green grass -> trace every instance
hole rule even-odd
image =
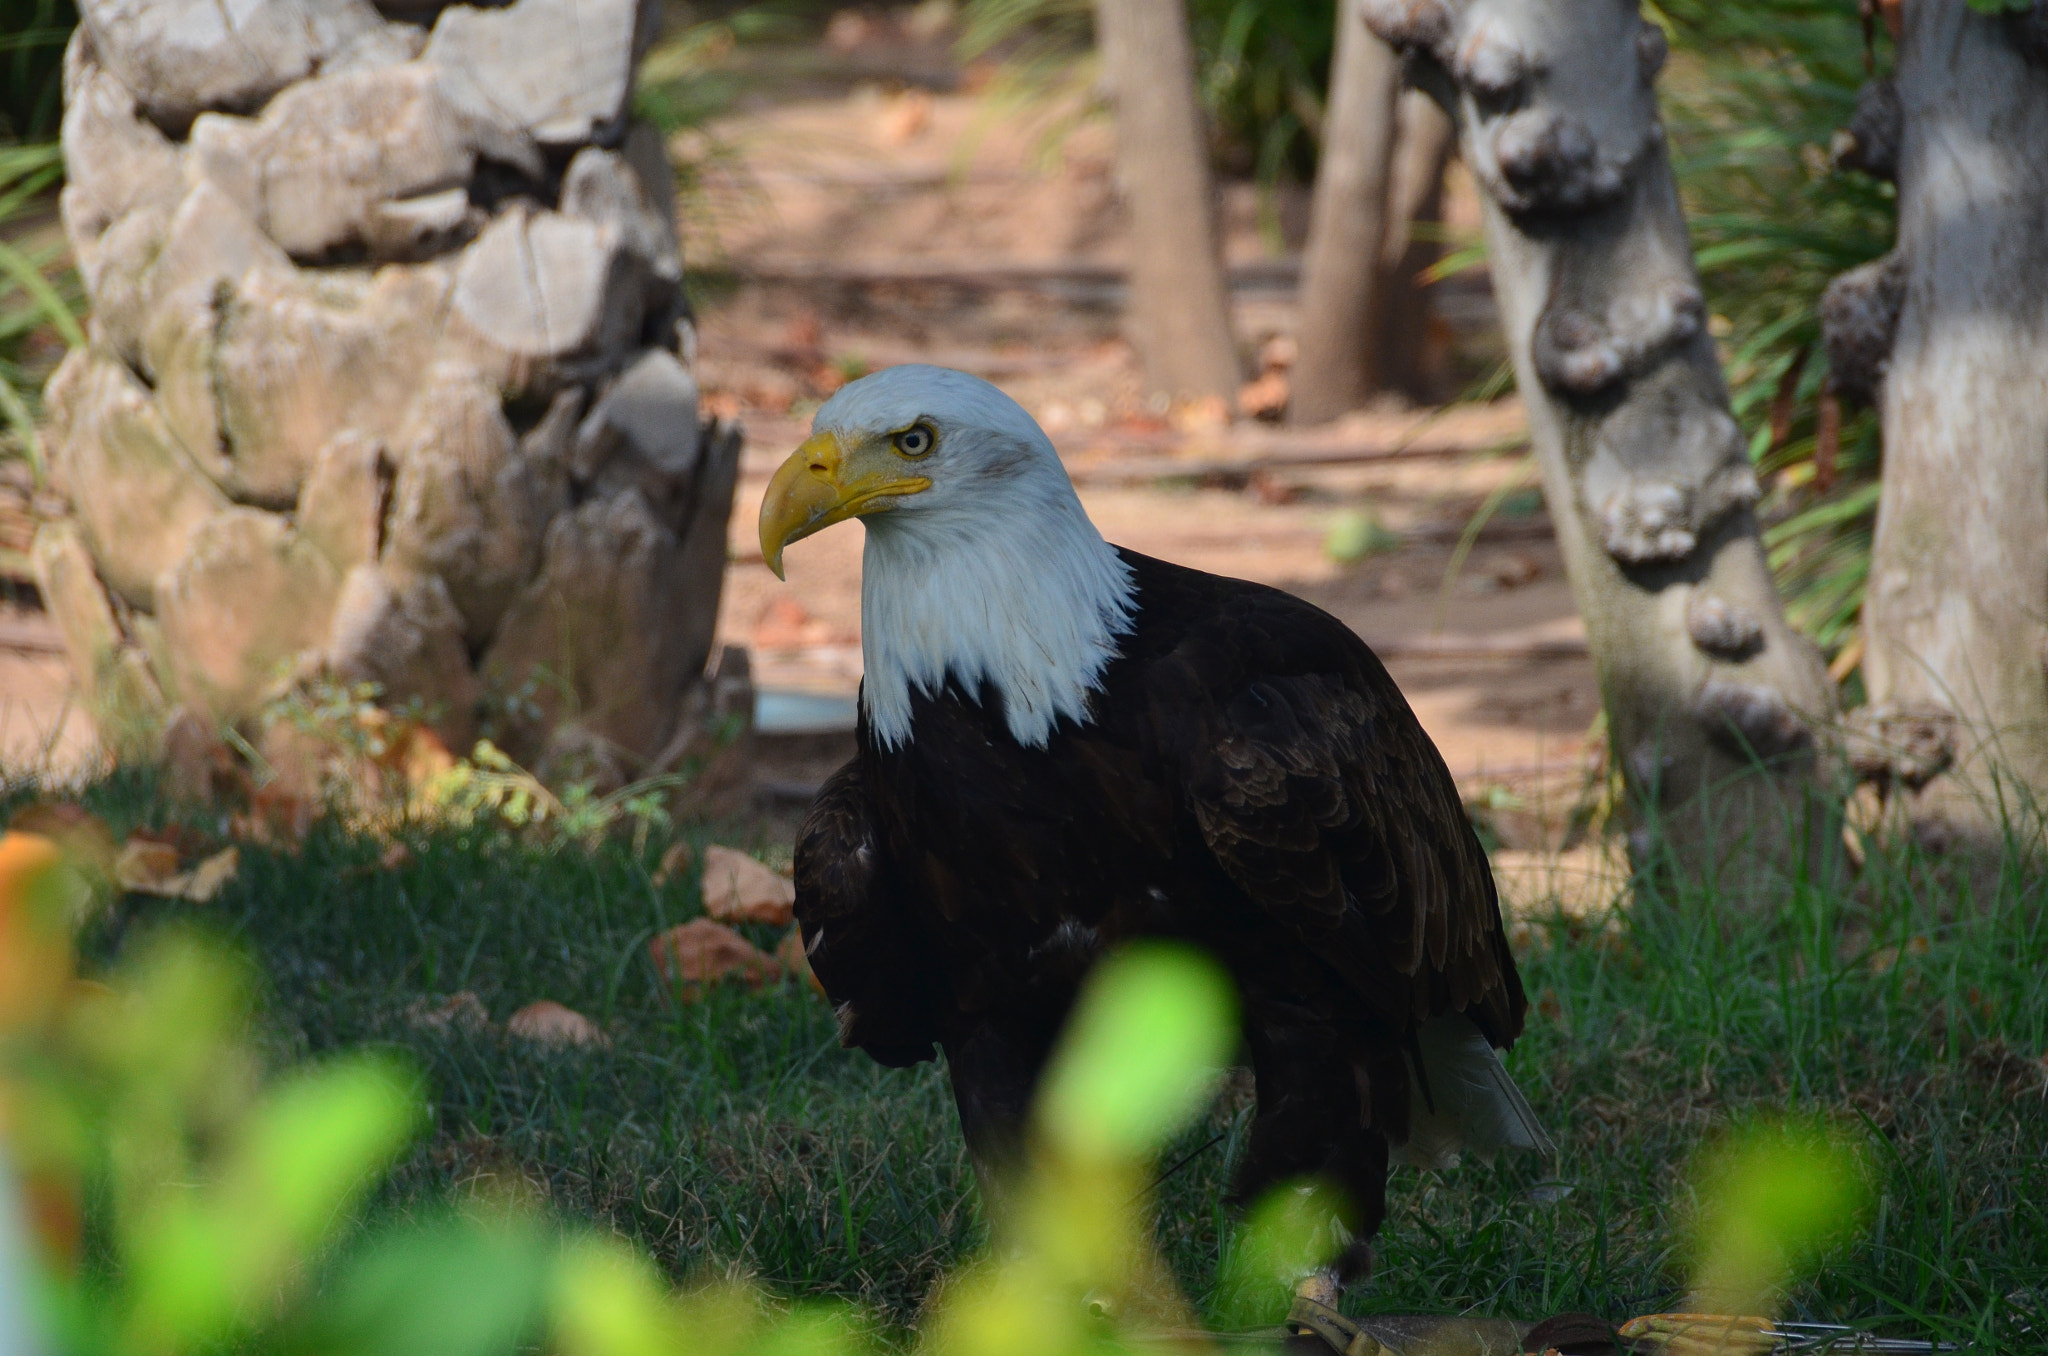
[[[1555,1165],[1516,1161],[1431,1174],[1397,1170],[1377,1281],[1357,1302],[1370,1310],[1540,1314],[1580,1308],[1620,1317],[1674,1305],[1682,1288],[1686,1166],[1698,1147],[1734,1118],[1765,1110],[1816,1109],[1849,1128],[1879,1175],[1881,1203],[1871,1228],[1793,1297],[1793,1314],[2016,1348],[2011,1315],[2048,1276],[2048,937],[2041,876],[2012,863],[1973,893],[1921,859],[1877,857],[1850,891],[1798,893],[1771,919],[1733,920],[1707,898],[1647,899],[1611,933],[1555,919],[1528,930],[1522,972],[1537,1007],[1510,1064],[1562,1148]],[[780,1292],[855,1299],[899,1342],[937,1280],[983,1238],[948,1096],[936,1068],[890,1073],[838,1048],[824,1003],[794,985],[672,1002],[646,959],[647,938],[697,912],[694,880],[652,884],[661,844],[549,848],[491,832],[422,835],[408,866],[379,870],[379,845],[321,826],[296,857],[245,847],[242,875],[216,903],[190,912],[240,940],[268,977],[261,1015],[264,1042],[280,1061],[372,1044],[400,1048],[426,1071],[435,1130],[385,1192],[380,1210],[412,1213],[466,1184],[532,1192],[642,1242],[671,1273],[748,1273]],[[1163,1160],[1194,1156],[1164,1187],[1162,1238],[1187,1287],[1217,1311],[1211,1283],[1233,1227],[1219,1197],[1247,1124],[1242,1100],[1228,1097]],[[547,1055],[491,1032],[423,1032],[404,1015],[415,999],[469,989],[499,1023],[526,1002],[549,997],[594,1017],[614,1038],[608,1050]],[[118,832],[162,817],[147,778],[125,773],[87,793]],[[163,904],[131,901],[88,948],[102,958],[165,917]],[[1903,948],[1889,967],[1868,959],[1884,947]]]

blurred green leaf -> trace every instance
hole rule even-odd
[[[1398,549],[1402,540],[1400,536],[1383,526],[1370,510],[1349,510],[1339,514],[1332,520],[1325,539],[1325,552],[1333,560],[1344,563],[1356,561],[1370,555]]]
[[[297,1071],[270,1091],[243,1122],[216,1180],[206,1186],[174,1185],[135,1222],[130,1238],[131,1330],[146,1347],[163,1348],[209,1341],[271,1318],[291,1286],[414,1132],[420,1120],[419,1099],[409,1080],[385,1058],[358,1056],[336,1064]]]
[[[1276,1325],[1285,1315],[1295,1281],[1335,1258],[1347,1239],[1346,1210],[1340,1194],[1323,1183],[1312,1180],[1280,1185],[1253,1204],[1221,1265],[1216,1304],[1220,1321],[1230,1327]]]
[[[550,1326],[562,1356],[664,1356],[681,1351],[684,1330],[667,1287],[649,1260],[617,1240],[591,1237],[574,1241],[561,1256],[551,1288]]]
[[[1865,1166],[1850,1143],[1825,1123],[1808,1119],[1772,1118],[1742,1126],[1702,1156],[1695,1175],[1698,1211],[1695,1223],[1694,1304],[1705,1312],[1771,1315],[1785,1287],[1811,1269],[1826,1249],[1855,1234],[1868,1210],[1872,1195]]]
[[[517,1215],[477,1216],[453,1215],[381,1235],[344,1261],[319,1302],[286,1344],[288,1350],[310,1356],[497,1356],[530,1341],[538,1328],[554,1244],[535,1221]]]
[[[1043,1125],[1061,1147],[1088,1158],[1142,1156],[1153,1152],[1206,1102],[1237,1041],[1235,993],[1227,976],[1213,960],[1189,947],[1147,942],[1103,961],[1088,982],[1047,1075],[1039,1110]]]

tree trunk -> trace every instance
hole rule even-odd
[[[1834,697],[1817,652],[1785,622],[1751,509],[1759,490],[1705,327],[1701,295],[1658,117],[1653,84],[1666,52],[1661,32],[1640,18],[1631,0],[1363,0],[1367,20],[1384,39],[1415,57],[1415,70],[1457,119],[1463,157],[1481,186],[1492,276],[1557,534],[1604,693],[1610,746],[1627,782],[1639,859],[1656,829],[1690,870],[1758,862],[1784,848],[1820,848],[1830,836],[1808,799]]]
[[[1401,65],[1393,52],[1365,28],[1353,3],[1338,3],[1329,97],[1302,272],[1298,348],[1288,412],[1295,423],[1321,423],[1360,406],[1380,385],[1373,321],[1382,270],[1383,241],[1396,230],[1405,236],[1405,221],[1393,221],[1389,197]]]
[[[1372,325],[1378,357],[1376,366],[1381,386],[1425,405],[1444,399],[1448,377],[1449,346],[1446,334],[1435,324],[1430,289],[1419,280],[1443,255],[1443,243],[1427,228],[1441,225],[1443,182],[1455,144],[1455,127],[1434,100],[1417,89],[1402,93],[1396,115],[1396,147],[1388,205],[1388,225],[1382,244],[1382,277],[1374,299],[1376,315]]]
[[[1195,86],[1193,50],[1182,0],[1097,0],[1096,13],[1108,83],[1116,106],[1119,174],[1131,221],[1131,328],[1151,387],[1182,398],[1214,395],[1233,400],[1242,377],[1231,332],[1227,288],[1221,262],[1206,132]]]
[[[1861,715],[1858,766],[1902,791],[1921,826],[1995,835],[2020,796],[2048,794],[2048,376],[2048,74],[2039,12],[1998,18],[1973,12],[1960,0],[1918,0],[1904,9],[1896,84],[1903,131],[1898,163],[1897,327],[1882,395],[1885,465],[1865,614],[1865,676],[1872,707]]]

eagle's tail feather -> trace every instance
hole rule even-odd
[[[1485,1035],[1464,1013],[1445,1013],[1425,1023],[1417,1034],[1422,1076],[1411,1070],[1410,1132],[1406,1142],[1395,1146],[1392,1161],[1436,1169],[1453,1165],[1462,1151],[1488,1159],[1503,1148],[1527,1149],[1547,1157],[1556,1149]]]

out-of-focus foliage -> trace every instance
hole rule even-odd
[[[1775,1315],[1788,1284],[1806,1274],[1830,1247],[1856,1235],[1872,1198],[1867,1169],[1849,1140],[1820,1121],[1771,1117],[1737,1128],[1703,1155],[1695,1168],[1696,1214],[1693,1223],[1692,1307],[1705,1313]]]
[[[0,1298],[14,1297],[0,1343],[85,1356],[153,1356],[230,1349],[331,1356],[485,1356],[535,1347],[568,1356],[849,1356],[863,1345],[854,1313],[840,1305],[777,1308],[751,1288],[722,1283],[674,1293],[650,1261],[621,1240],[554,1226],[515,1194],[476,1199],[426,1219],[369,1229],[356,1222],[361,1205],[423,1124],[426,1109],[414,1076],[384,1056],[354,1055],[266,1076],[249,1043],[249,975],[225,949],[182,931],[159,931],[132,944],[104,982],[76,980],[71,934],[106,898],[97,868],[37,834],[0,835],[0,1230]],[[1005,1189],[996,1257],[969,1265],[947,1288],[931,1322],[931,1351],[977,1356],[1126,1352],[1160,1327],[1194,1327],[1147,1226],[1151,1157],[1202,1108],[1237,1041],[1231,985],[1214,962],[1186,949],[1152,945],[1107,961],[1086,991],[1049,1077],[1027,1169]],[[1268,1209],[1254,1222],[1243,1254],[1264,1264],[1317,1262],[1300,1210]]]
[[[86,342],[79,319],[83,312],[83,294],[75,274],[65,263],[61,242],[28,248],[10,241],[10,228],[52,202],[63,175],[62,155],[56,143],[0,144],[0,430],[0,455],[24,455],[40,474],[44,463],[36,425],[40,382],[53,361],[38,361],[33,349],[40,332],[54,333],[65,345],[78,346]]]
[[[1818,302],[1830,279],[1889,250],[1896,230],[1893,186],[1829,164],[1828,149],[1835,131],[1847,125],[1866,74],[1866,31],[1854,5],[1822,0],[1664,0],[1644,9],[1670,35],[1674,55],[1660,92],[1710,312],[1725,352],[1735,410],[1772,494],[1766,504],[1766,541],[1792,620],[1832,654],[1856,644],[1877,494],[1879,446],[1876,413],[1843,409],[1836,452],[1830,457],[1821,438],[1827,363],[1819,344]],[[1878,25],[1870,58],[1882,70],[1891,53]]]
[[[62,52],[78,19],[72,0],[0,0],[0,142],[35,141],[54,137],[62,114]]]

